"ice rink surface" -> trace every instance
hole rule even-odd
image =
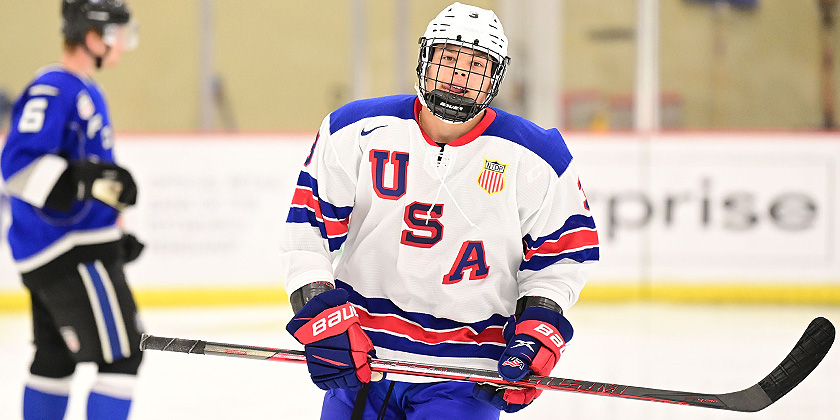
[[[822,315],[836,324],[840,323],[840,307],[782,306],[686,305],[649,303],[609,304],[579,303],[567,315],[575,327],[574,339],[552,375],[566,378],[714,394],[741,390],[760,381],[785,357],[813,318]],[[305,366],[297,364],[151,351],[145,355],[131,420],[206,419],[318,419],[322,392],[309,381]],[[763,411],[747,414],[547,390],[525,411],[501,418],[576,420],[597,419],[659,420],[729,419],[748,420],[840,420],[840,396],[835,385],[840,371],[840,350],[833,347],[817,370],[789,394]],[[148,334],[278,348],[302,348],[283,329],[291,313],[286,306],[262,306],[194,309],[147,309],[141,313]],[[25,313],[0,313],[0,419],[19,420],[22,390],[32,349],[29,315]],[[81,365],[74,380],[74,389],[84,390],[92,381],[93,365]],[[83,420],[83,400],[71,398],[67,420]]]

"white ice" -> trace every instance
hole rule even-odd
[[[575,328],[575,336],[552,376],[712,394],[741,390],[758,382],[782,360],[814,317],[823,316],[839,324],[840,307],[780,306],[681,305],[641,303],[607,305],[580,303],[567,313]],[[150,351],[146,353],[131,416],[131,420],[204,419],[318,419],[322,392],[310,383],[304,365],[253,360]],[[794,419],[825,420],[840,418],[840,399],[834,382],[840,373],[840,350],[834,348],[811,376],[781,400],[762,411],[748,414],[548,390],[528,409],[513,415],[502,414],[502,418],[575,420],[594,419],[620,420],[695,419],[786,420]],[[154,335],[198,339],[228,343],[295,349],[302,348],[283,330],[291,310],[286,306],[264,306],[196,309],[148,309],[141,312],[147,332]],[[32,350],[29,315],[25,313],[0,312],[0,419],[19,420],[22,391]],[[74,380],[74,389],[83,391],[90,383],[94,373],[92,365],[81,365]],[[67,420],[83,420],[83,400],[71,397]]]

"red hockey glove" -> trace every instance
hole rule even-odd
[[[363,383],[370,382],[372,373],[368,361],[368,355],[375,356],[374,348],[371,341],[361,328],[359,319],[355,309],[348,301],[348,293],[342,289],[333,289],[319,294],[306,303],[288,324],[286,328],[305,348],[306,361],[313,382],[320,388],[324,390],[337,388],[360,389]]]
[[[503,378],[509,381],[517,381],[532,373],[541,376],[549,375],[565,348],[566,341],[571,339],[573,332],[571,324],[561,313],[541,307],[527,307],[518,319],[514,316],[510,317],[503,331],[507,346],[498,362],[498,371]],[[515,389],[500,388],[487,384],[481,384],[474,387],[474,396],[493,405],[503,411],[510,413],[518,411],[528,405],[543,392],[535,388]]]

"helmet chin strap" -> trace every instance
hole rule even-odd
[[[100,56],[93,53],[88,47],[86,43],[84,43],[83,46],[84,49],[89,56],[95,60],[96,69],[101,69],[102,67],[104,58],[110,53],[111,47],[106,44],[106,50],[104,54]]]

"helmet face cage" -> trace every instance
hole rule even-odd
[[[418,81],[416,88],[420,101],[436,116],[445,122],[460,123],[469,121],[481,113],[490,103],[497,94],[510,60],[507,55],[507,39],[500,21],[493,11],[455,2],[441,11],[428,25],[422,37],[417,69]]]
[[[126,24],[107,24],[103,26],[102,33],[103,42],[110,47],[114,47],[121,40],[124,51],[130,51],[137,48],[139,41],[139,27],[136,21],[132,19]]]
[[[509,61],[508,56],[500,59],[496,53],[484,47],[448,38],[420,38],[421,45],[417,68],[418,80],[417,88],[420,97],[432,113],[442,120],[453,123],[462,123],[471,120],[487,107],[497,94]]]

